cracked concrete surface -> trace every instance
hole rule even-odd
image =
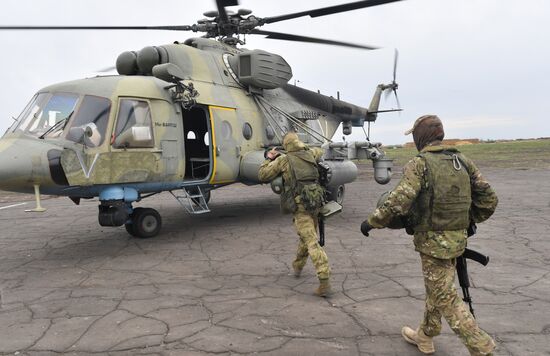
[[[97,225],[97,201],[85,201],[77,208],[68,198],[50,199],[43,203],[49,210],[41,215],[25,213],[22,207],[0,210],[0,354],[37,355],[73,354],[150,355],[248,355],[417,355],[418,351],[401,340],[400,329],[405,324],[416,326],[422,316],[424,291],[419,258],[413,249],[411,238],[402,231],[378,230],[365,239],[359,232],[359,225],[374,205],[380,193],[390,188],[374,183],[370,167],[361,166],[359,180],[348,186],[344,213],[328,221],[326,249],[333,273],[333,295],[325,300],[312,295],[317,281],[310,261],[299,280],[291,276],[291,263],[298,242],[289,217],[278,214],[278,199],[267,186],[248,187],[237,185],[213,191],[210,215],[187,216],[171,196],[164,194],[144,200],[140,205],[158,209],[164,219],[161,236],[146,240],[130,238],[123,228],[104,228]],[[498,343],[497,355],[550,355],[550,171],[490,169],[483,171],[500,195],[500,206],[492,220],[479,226],[478,235],[471,240],[470,247],[490,255],[491,262],[487,268],[470,263],[476,314],[482,327],[495,337]],[[466,350],[445,324],[444,333],[435,340],[438,355],[467,355]]]

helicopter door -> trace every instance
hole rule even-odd
[[[231,108],[216,106],[210,106],[209,109],[212,126],[212,147],[214,154],[212,175],[210,179],[210,184],[222,184],[231,183],[236,181],[239,173],[240,151],[241,125],[236,112],[236,108]],[[250,139],[252,135],[252,129],[249,123],[245,123],[242,129],[251,135],[246,139]]]
[[[158,173],[158,166],[157,162],[160,157],[159,151],[155,147],[151,106],[149,101],[144,99],[130,98],[120,98],[118,108],[117,117],[111,141],[111,183],[143,182],[154,178]]]
[[[199,180],[207,178],[210,172],[210,164],[211,160],[210,149],[210,136],[209,127],[206,109],[200,106],[196,106],[184,113],[184,138],[186,167],[185,174],[185,179],[192,180]]]

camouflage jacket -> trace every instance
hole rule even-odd
[[[406,216],[413,213],[414,204],[422,189],[427,189],[427,176],[425,160],[421,157],[415,157],[404,166],[402,179],[389,195],[384,204],[375,210],[368,218],[368,223],[375,228],[386,228],[393,217],[400,216]],[[415,232],[414,237],[415,250],[439,259],[450,259],[461,255],[467,243],[467,230],[454,230],[452,231],[437,231]],[[472,204],[470,210],[470,218],[476,222],[481,222],[489,218],[495,210],[498,202],[497,196],[489,184],[483,177],[478,169],[472,161],[462,155],[465,164],[470,177],[472,196]],[[446,150],[450,148],[442,145],[432,145],[424,148],[421,152],[434,152]]]
[[[283,184],[291,182],[293,178],[288,159],[285,154],[282,154],[272,161],[268,160],[264,161],[260,167],[259,172],[259,180],[263,182],[269,182],[276,178],[277,176],[281,175],[283,180]],[[323,154],[323,149],[316,147],[309,148],[318,162]],[[293,146],[286,148],[290,152],[304,149],[303,145],[294,147]],[[300,201],[296,201],[296,203],[300,203]],[[280,198],[283,198],[282,194]],[[296,198],[299,200],[299,197]]]

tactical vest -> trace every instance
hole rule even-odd
[[[319,175],[317,163],[313,154],[309,149],[286,153],[287,160],[288,158],[291,180],[284,182],[283,192],[281,197],[284,212],[294,212],[296,209],[296,198],[299,197],[307,211],[313,212],[321,207],[324,201],[324,190],[319,184]]]
[[[287,157],[289,161],[290,169],[292,170],[291,175],[296,181],[291,183],[293,184],[295,190],[298,183],[302,182],[303,183],[317,183],[319,176],[317,165],[317,163],[313,154],[310,150],[300,150],[302,151],[288,152]]]
[[[471,190],[469,173],[458,152],[425,152],[418,155],[426,161],[427,176],[416,203],[415,214],[415,222],[414,231],[445,231],[465,229],[469,226],[469,211],[471,203]]]

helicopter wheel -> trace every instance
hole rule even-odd
[[[125,227],[128,233],[134,237],[143,238],[150,238],[156,236],[160,232],[162,221],[160,214],[155,210],[151,208],[135,208],[131,216],[131,223],[126,224]]]
[[[136,234],[134,230],[134,224],[130,222],[131,223],[126,223],[125,226],[126,231],[132,236],[136,237]]]
[[[335,201],[342,206],[345,194],[345,187],[344,185],[340,185],[335,187],[330,187],[328,190],[328,200],[331,201]]]

